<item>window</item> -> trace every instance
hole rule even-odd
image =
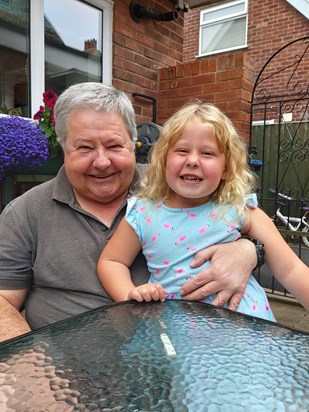
[[[29,89],[29,76],[28,78],[30,57],[29,52],[29,37],[30,17],[29,2],[22,2],[15,0],[0,0],[0,113],[11,114],[15,114],[28,117],[30,96]]]
[[[103,11],[88,4],[82,3],[77,0],[44,0],[44,7],[45,63],[45,89],[52,89],[58,94],[71,85],[87,81],[102,81],[102,39]]]
[[[42,103],[42,93],[49,88],[59,93],[72,84],[87,81],[100,81],[110,84],[112,80],[112,4],[111,0],[11,0],[0,0],[0,112],[14,112],[25,117],[33,117]]]
[[[247,46],[247,0],[242,0],[224,4],[217,7],[215,7],[202,10],[200,14],[200,36],[199,55],[202,56],[241,48]]]

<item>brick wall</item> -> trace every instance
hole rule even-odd
[[[113,46],[113,85],[127,92],[130,97],[135,92],[155,98],[157,103],[157,123],[162,124],[175,110],[192,97],[198,97],[215,103],[230,116],[247,141],[250,118],[250,104],[252,88],[257,74],[265,62],[281,47],[290,41],[308,34],[308,21],[284,0],[249,0],[249,15],[248,48],[230,53],[223,53],[198,59],[199,9],[193,9],[186,13],[180,12],[178,20],[169,22],[143,18],[138,24],[131,19],[129,11],[130,0],[115,0],[114,9]],[[152,119],[153,105],[151,101],[132,97],[138,124]],[[169,0],[144,0],[137,3],[163,13],[173,10],[175,5]]]
[[[250,110],[250,101],[253,83],[252,64],[246,52],[240,51],[231,54],[222,54],[172,67],[159,69],[159,99],[158,118],[162,123],[174,112],[185,103],[192,98],[198,98],[215,104],[229,116],[246,142],[249,138]]]
[[[185,14],[184,19],[184,56],[183,60],[185,63],[191,61],[195,60],[198,55],[199,45],[199,32],[200,16],[200,12],[201,8],[197,8],[195,9],[191,9]]]
[[[254,69],[256,76],[267,61],[275,52],[286,44],[299,38],[309,35],[309,21],[285,0],[249,0],[248,19],[248,52],[254,64]],[[201,8],[195,8],[185,14],[184,29],[184,62],[194,61],[198,55],[199,35],[199,17]]]
[[[253,120],[262,120],[265,116],[267,120],[274,120],[277,124],[280,120],[280,112],[291,112],[293,122],[305,120],[304,115],[304,106],[299,102],[297,108],[289,99],[301,100],[307,94],[309,62],[307,56],[299,62],[295,61],[305,53],[306,45],[301,42],[293,42],[298,39],[309,35],[309,21],[285,0],[269,0],[265,1],[259,0],[250,0],[249,8],[248,50],[254,62],[254,69],[256,78],[266,63],[267,63],[254,96],[259,98],[259,102],[264,103],[260,96],[265,94],[265,103],[270,95],[279,97],[270,99],[274,102],[265,106],[261,104],[255,106],[253,112]],[[287,103],[283,103],[285,99]]]
[[[129,8],[130,0],[115,0],[114,6],[113,25],[113,85],[124,91],[130,96],[134,93],[138,93],[157,98],[158,88],[158,70],[164,67],[174,66],[182,62],[183,54],[183,13],[179,13],[177,21],[162,21],[146,18],[142,18],[138,24],[130,17]],[[152,119],[152,105],[151,101],[139,98],[131,98],[137,115],[137,124]],[[165,13],[175,10],[175,5],[169,0],[154,1],[148,0],[136,2],[159,13]]]
[[[249,0],[248,41],[249,52],[254,62],[255,72],[257,75],[267,61],[277,50],[296,39],[309,35],[309,21],[285,0]]]
[[[309,35],[309,21],[299,12],[285,0],[249,0],[248,7],[248,25],[247,54],[252,63],[253,82],[255,82],[262,68],[276,52],[288,44],[298,39]],[[308,59],[304,59],[298,65],[295,56],[301,56],[305,49],[303,44],[296,43],[276,55],[268,65],[263,75],[263,79],[255,94],[260,96],[265,94],[265,102],[270,94],[274,96],[293,96],[297,98],[302,98],[306,92],[308,73]],[[206,6],[190,10],[185,16],[184,23],[184,63],[208,60],[210,56],[198,58],[199,40],[199,28],[200,10],[206,8]],[[267,119],[279,120],[279,104],[267,105]],[[260,120],[264,118],[266,107],[262,105],[254,107],[253,120]],[[293,121],[302,120],[303,110],[297,114],[293,114]],[[234,51],[216,54],[228,58]]]

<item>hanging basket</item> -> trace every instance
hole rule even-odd
[[[33,168],[24,166],[16,167],[12,169],[8,172],[5,174],[10,175],[56,175],[63,164],[64,160],[63,153],[61,152],[54,157],[50,157],[40,165]]]

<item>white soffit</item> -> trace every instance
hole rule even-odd
[[[308,19],[309,19],[309,0],[285,0],[289,3],[303,15]]]

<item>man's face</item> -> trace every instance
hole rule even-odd
[[[86,200],[95,201],[105,203],[113,202],[125,197],[134,175],[135,169],[135,156],[132,141],[121,117],[118,113],[110,113],[98,112],[88,109],[76,109],[71,112],[68,122],[68,134],[64,149],[64,161],[66,173],[71,184],[77,196]]]

